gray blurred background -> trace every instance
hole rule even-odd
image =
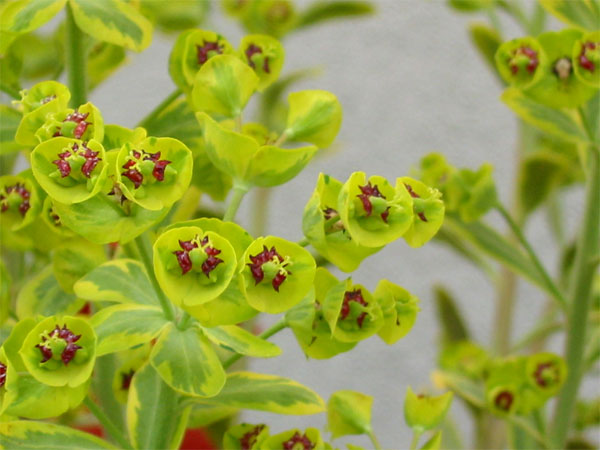
[[[343,180],[356,169],[393,179],[406,175],[422,156],[434,150],[442,152],[455,165],[476,168],[485,161],[493,164],[500,198],[509,206],[515,178],[514,149],[516,142],[516,119],[499,98],[502,89],[469,42],[466,24],[486,17],[457,14],[443,0],[378,0],[376,15],[365,19],[346,20],[304,30],[285,38],[286,60],[283,73],[306,67],[321,67],[322,75],[299,85],[295,89],[316,88],[334,91],[344,108],[344,120],[336,145],[337,152],[314,161],[300,176],[274,191],[269,216],[268,232],[293,240],[300,240],[302,209],[312,193],[319,171]],[[436,366],[438,331],[432,300],[432,285],[442,282],[456,295],[476,338],[487,345],[491,340],[495,294],[494,287],[478,270],[436,242],[414,250],[400,240],[367,259],[353,275],[355,281],[373,289],[380,278],[388,278],[420,297],[422,310],[411,334],[391,347],[374,337],[359,344],[354,350],[325,361],[306,360],[289,329],[271,339],[283,348],[283,356],[270,360],[253,360],[249,366],[255,371],[288,376],[316,390],[325,400],[337,389],[359,390],[374,397],[373,420],[375,432],[385,448],[407,448],[412,434],[404,424],[402,408],[407,384],[416,389],[431,388],[430,373]],[[141,54],[130,54],[130,63],[92,93],[91,100],[101,109],[105,122],[131,127],[175,88],[166,69],[173,38],[156,33],[152,46]],[[514,327],[515,336],[522,335],[541,313],[546,297],[525,282],[519,284]],[[537,213],[528,224],[527,233],[546,265],[555,272],[557,247],[550,237],[543,214]],[[249,422],[267,421],[273,433],[292,427],[325,426],[325,415],[299,417],[249,412],[242,417]],[[205,27],[222,33],[236,46],[244,32],[216,8]],[[568,229],[573,230],[580,215],[581,191],[568,192]],[[470,426],[465,413],[456,401],[451,413],[470,440]],[[250,198],[246,198],[237,216],[243,225],[249,225]],[[366,436],[335,441],[340,448],[347,441],[370,448]],[[513,38],[521,33],[506,20],[505,34]],[[485,218],[505,230],[504,226],[492,212]],[[279,317],[269,316],[260,321],[265,328]],[[598,392],[597,386],[588,386],[586,390]],[[561,342],[554,342],[557,351],[562,349]]]

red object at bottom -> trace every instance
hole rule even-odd
[[[101,438],[104,438],[104,432],[103,428],[99,425],[81,425],[74,427],[77,429],[94,435]]]

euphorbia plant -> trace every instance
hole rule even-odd
[[[236,48],[217,31],[194,28],[204,3],[191,1],[189,12],[172,3],[76,0],[19,0],[1,5],[2,90],[15,98],[0,109],[9,131],[2,134],[3,155],[21,151],[31,168],[0,176],[1,229],[3,258],[1,268],[0,434],[6,447],[123,448],[178,448],[188,427],[209,426],[224,418],[231,422],[219,435],[225,449],[333,449],[328,441],[346,435],[366,435],[374,448],[381,449],[371,417],[372,397],[356,391],[338,390],[325,403],[314,390],[285,377],[230,369],[241,357],[270,358],[282,351],[267,338],[290,327],[306,358],[327,359],[352,350],[369,337],[399,346],[417,320],[420,301],[396,280],[363,280],[355,271],[362,262],[400,238],[415,249],[440,238],[491,273],[483,255],[491,256],[539,286],[568,318],[566,359],[548,351],[509,352],[509,335],[492,351],[472,340],[452,298],[442,289],[437,290],[445,337],[433,383],[454,393],[407,389],[403,413],[414,438],[398,447],[450,448],[447,415],[454,395],[469,404],[480,434],[497,434],[492,415],[511,424],[511,447],[563,445],[576,411],[574,404],[583,373],[596,362],[599,352],[592,342],[584,353],[587,319],[597,259],[599,198],[597,109],[598,35],[568,3],[542,1],[542,5],[575,28],[554,32],[532,29],[529,36],[502,43],[493,30],[476,28],[473,35],[508,86],[502,99],[524,119],[540,129],[535,138],[547,143],[553,136],[576,147],[587,172],[588,198],[569,291],[551,278],[520,230],[524,217],[516,221],[498,200],[490,164],[476,169],[454,167],[439,154],[428,155],[414,171],[395,174],[393,179],[356,170],[340,180],[320,173],[301,217],[304,238],[296,243],[276,235],[253,236],[235,221],[247,192],[284,185],[299,174],[314,157],[334,142],[342,123],[342,105],[334,93],[316,89],[291,92],[283,109],[280,97],[290,79],[280,79],[286,57],[280,36],[335,15],[364,13],[369,5],[353,2],[319,2],[300,14],[288,0],[225,2],[225,8],[250,31]],[[104,122],[101,111],[87,100],[87,93],[124,60],[124,48],[140,51],[150,43],[152,24],[169,29],[184,29],[175,41],[167,68],[177,88],[134,129]],[[17,49],[31,32],[65,8],[65,32],[55,37],[65,45],[68,86],[48,79],[20,91]],[[327,413],[328,433],[313,427],[275,430],[266,423],[231,423],[244,408],[293,415]],[[521,248],[481,221],[493,207],[507,220]],[[501,7],[523,21],[515,5],[500,1],[450,1],[452,5],[468,11]],[[102,424],[106,440],[76,431],[86,410]],[[263,314],[279,314],[279,321],[259,335],[252,333],[252,319]],[[223,203],[223,213],[209,214],[198,207],[201,193]],[[555,428],[549,432],[543,412],[553,396],[558,396]],[[261,118],[248,122],[247,103],[263,92]],[[531,200],[524,188],[523,215],[545,200],[546,191]],[[561,177],[549,189],[583,177],[578,173]],[[549,332],[545,329],[533,331],[531,341]],[[522,178],[532,177],[531,168],[524,165]],[[585,428],[588,415],[576,423]]]

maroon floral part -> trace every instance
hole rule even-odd
[[[136,372],[132,369],[131,369],[127,372],[121,373],[121,389],[127,391],[129,390],[133,376]]]
[[[502,391],[495,396],[494,402],[495,406],[499,409],[507,412],[510,411],[512,405],[514,401],[514,396],[511,392],[507,391]]]
[[[534,50],[527,46],[522,46],[514,51],[513,56],[509,62],[509,66],[511,71],[514,76],[519,72],[519,67],[515,62],[519,56],[525,56],[529,59],[529,63],[527,64],[526,69],[528,73],[533,74],[537,68],[539,64],[538,53]]]
[[[593,61],[588,58],[587,51],[594,51],[600,44],[595,42],[588,41],[583,44],[581,52],[578,58],[580,66],[584,69],[592,73],[595,71],[595,65]]]
[[[536,368],[533,374],[534,379],[537,385],[542,388],[546,388],[551,386],[560,382],[560,374],[558,366],[552,361],[547,362],[539,363]]]
[[[258,425],[243,435],[240,439],[240,450],[250,450],[256,442],[259,435],[265,427],[265,425]]]
[[[196,44],[197,54],[197,60],[199,65],[203,65],[209,58],[209,52],[213,51],[219,54],[223,54],[223,46],[218,44],[218,41],[211,42],[205,40],[202,46]]]
[[[4,187],[4,192],[0,193],[0,209],[1,213],[8,211],[12,205],[19,203],[18,209],[21,215],[24,217],[30,207],[30,200],[31,192],[21,183],[14,184],[16,185]]]
[[[82,143],[80,148],[79,144],[74,143],[70,151],[66,151],[58,154],[58,159],[52,162],[57,166],[62,178],[64,178],[70,175],[72,169],[71,164],[77,156],[85,158],[85,160],[81,166],[81,172],[86,178],[90,178],[93,171],[101,160],[98,156],[99,152],[94,151],[87,147],[86,143]]]
[[[282,269],[288,265],[288,263],[284,263],[284,259],[277,251],[273,245],[270,250],[265,246],[263,246],[263,251],[254,256],[250,255],[251,263],[247,264],[250,268],[251,273],[255,281],[255,285],[257,285],[264,280],[264,275],[263,264],[270,262],[274,262],[279,265],[281,265],[281,269]],[[272,281],[272,285],[275,291],[279,292],[279,289],[281,285],[286,279],[291,272],[283,270],[279,270]]]
[[[245,53],[248,63],[248,65],[254,69],[256,69],[256,65],[252,59],[252,56],[256,54],[263,54],[262,48],[254,44],[251,44],[246,48]],[[270,73],[269,58],[265,56],[262,68],[265,73]]]
[[[311,450],[317,445],[311,442],[309,438],[305,434],[301,435],[298,431],[289,440],[282,443],[282,448],[285,450],[297,450],[301,448],[304,450]],[[298,444],[301,446],[299,448]]]
[[[76,125],[73,131],[73,137],[77,139],[81,139],[88,127],[93,123],[85,121],[89,117],[89,113],[81,113],[76,110],[74,112],[66,116],[62,123],[71,122],[76,123]],[[60,127],[54,134],[53,137],[62,136]]]
[[[4,364],[0,362],[0,388],[4,386],[6,382],[7,366]]]
[[[165,160],[161,160],[161,152],[149,153],[144,151],[132,150],[127,161],[122,167],[125,171],[121,175],[126,177],[134,184],[134,188],[137,189],[141,186],[144,180],[144,175],[140,170],[140,161],[150,161],[154,163],[154,166],[152,170],[152,175],[156,181],[164,182],[165,169],[172,161]]]
[[[356,196],[361,200],[362,204],[367,216],[371,216],[372,212],[373,206],[371,202],[371,197],[386,199],[386,198],[379,190],[377,185],[372,186],[370,182],[368,182],[367,185],[359,186],[360,191],[361,189],[361,194]],[[382,220],[387,223],[387,221],[389,214],[389,206],[381,215]]]
[[[179,240],[179,245],[182,250],[174,251],[175,256],[182,271],[183,276],[193,268],[193,264],[190,252],[200,247],[201,247],[205,254],[206,258],[201,265],[201,270],[208,278],[211,272],[220,264],[224,262],[223,260],[217,257],[222,251],[208,244],[209,243],[208,237],[204,237],[199,243],[198,235],[195,238],[189,241],[183,241]]]
[[[64,325],[61,329],[58,324],[47,336],[42,336],[42,343],[36,345],[40,350],[42,357],[41,363],[44,363],[53,358],[53,348],[59,340],[64,341],[65,346],[61,353],[61,359],[65,365],[68,365],[71,360],[75,357],[77,350],[81,348],[79,345],[75,344],[81,337],[81,335],[76,335]]]
[[[420,196],[415,192],[414,191],[410,185],[405,183],[406,184],[404,184],[408,192],[411,196],[413,198],[420,198]],[[417,215],[421,221],[425,222],[429,222],[428,221],[424,213],[425,212],[418,212]]]
[[[341,310],[340,313],[340,317],[342,320],[346,319],[350,312],[350,302],[354,301],[358,303],[363,306],[368,306],[368,303],[363,299],[362,293],[360,289],[356,289],[354,290],[345,292]],[[362,312],[357,318],[357,323],[361,329],[364,320],[367,314],[366,312]]]
[[[51,95],[42,99],[41,102],[43,104],[45,104],[55,99],[56,99],[56,95]]]

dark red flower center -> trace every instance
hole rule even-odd
[[[193,263],[190,254],[191,251],[199,247],[198,242],[198,237],[195,238],[189,241],[183,241],[179,240],[179,245],[182,250],[174,251],[175,256],[182,271],[183,276],[193,268]],[[207,256],[201,266],[202,271],[208,278],[211,272],[220,264],[224,262],[223,260],[217,257],[222,251],[210,245],[209,244],[208,237],[204,237],[200,242],[200,246],[206,255]]]
[[[202,46],[196,44],[197,54],[197,60],[199,65],[203,65],[209,58],[209,52],[216,52],[219,54],[223,54],[223,46],[219,45],[218,41],[211,42],[209,41],[204,41]]]
[[[143,173],[139,170],[139,161],[150,161],[154,163],[152,174],[156,181],[164,182],[165,169],[172,161],[164,160],[160,160],[161,152],[149,153],[143,150],[132,150],[128,159],[122,168],[127,169],[121,175],[128,178],[134,185],[134,189],[138,189],[141,185],[143,183],[144,177]]]
[[[4,386],[6,381],[7,366],[4,364],[0,362],[0,388]]]
[[[249,65],[254,69],[256,69],[256,63],[252,60],[252,56],[256,54],[262,54],[263,52],[262,48],[254,44],[250,44],[245,50],[245,54]],[[265,55],[262,68],[265,73],[270,73],[269,58]]]
[[[560,380],[559,370],[557,366],[554,362],[548,361],[550,362],[541,363],[537,365],[536,369],[533,374],[535,380],[537,384],[541,387],[545,388],[554,384],[558,383]]]
[[[504,411],[509,411],[514,401],[514,396],[511,392],[507,391],[503,391],[496,395],[494,402],[496,407]]]
[[[42,354],[43,359],[40,361],[43,363],[49,360],[53,357],[53,352],[50,344],[50,340],[63,340],[66,345],[61,353],[61,359],[65,365],[68,365],[70,361],[74,358],[78,349],[83,348],[74,343],[81,339],[81,335],[76,335],[64,325],[62,329],[58,325],[49,333],[48,337],[42,335],[42,343],[36,345],[35,347],[39,348]]]
[[[583,69],[593,73],[595,70],[595,65],[593,61],[588,57],[590,56],[586,54],[588,50],[592,51],[596,50],[597,46],[600,45],[599,43],[588,41],[583,44],[581,52],[579,56],[579,61],[580,65]]]
[[[30,191],[25,188],[24,184],[20,183],[17,183],[12,186],[6,186],[3,193],[0,193],[0,212],[4,213],[10,209],[11,204],[15,205],[15,200],[19,204],[18,209],[21,215],[24,217],[30,207]],[[10,196],[13,200],[11,202]]]
[[[77,139],[81,139],[88,127],[88,126],[92,124],[91,122],[87,122],[86,120],[90,113],[81,113],[76,110],[74,112],[66,116],[62,123],[70,122],[77,123],[73,131],[73,137]],[[54,133],[53,137],[62,136],[61,128],[57,128],[59,129]]]
[[[121,375],[121,389],[126,391],[129,390],[132,379],[135,372],[132,368],[127,372],[122,372]]]
[[[340,318],[343,320],[347,318],[350,312],[350,302],[356,302],[363,306],[367,306],[368,304],[364,299],[362,295],[361,289],[357,289],[345,292],[343,301],[340,313]],[[362,312],[357,318],[357,323],[361,329],[364,320],[367,315],[367,312]]]
[[[405,183],[404,185],[411,196],[413,198],[422,198],[411,188],[413,187]],[[429,222],[428,221],[424,213],[425,212],[418,212],[417,215],[421,221],[425,222]]]
[[[249,257],[252,262],[247,264],[250,268],[251,273],[255,281],[255,285],[257,285],[264,280],[264,275],[263,265],[269,262],[273,262],[280,266],[280,269],[273,278],[271,283],[274,290],[278,292],[281,285],[291,273],[283,268],[289,264],[284,262],[284,259],[277,251],[273,245],[270,250],[265,246],[263,246],[263,251],[254,256],[250,255]]]
[[[259,435],[265,427],[265,425],[258,425],[243,435],[240,439],[240,450],[250,450],[255,443]]]
[[[71,151],[66,151],[58,154],[58,159],[52,162],[57,166],[62,178],[69,176],[71,172],[70,160],[75,156],[83,157],[85,160],[81,167],[81,172],[85,177],[90,178],[92,172],[101,160],[98,156],[99,152],[96,152],[87,147],[85,142],[81,144],[81,150],[78,143],[73,144]]]
[[[366,185],[358,187],[362,193],[356,196],[361,200],[362,204],[367,216],[371,216],[373,209],[373,205],[371,199],[372,197],[386,199],[386,198],[379,190],[377,185],[372,186],[370,180]],[[387,221],[389,214],[389,206],[384,212],[380,214],[383,221],[387,223]]]
[[[289,440],[282,443],[282,448],[285,450],[295,450],[297,445],[301,445],[304,450],[312,450],[316,444],[312,443],[308,437],[304,434],[302,435],[297,431]]]
[[[538,66],[539,64],[538,53],[534,50],[527,46],[522,46],[514,51],[512,58],[509,58],[509,66],[512,73],[514,75],[518,74],[519,70],[519,66],[517,62],[520,58],[518,57],[525,57],[529,59],[529,61],[526,66],[527,73],[533,74]]]

